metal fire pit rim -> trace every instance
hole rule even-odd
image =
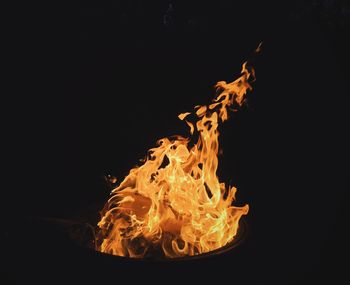
[[[204,259],[205,258],[212,258],[228,252],[233,249],[242,244],[248,232],[248,225],[244,218],[242,217],[239,222],[239,226],[238,231],[234,239],[230,242],[224,246],[212,251],[192,256],[177,257],[173,258],[155,257],[138,258],[132,257],[119,256],[101,252],[95,249],[89,248],[94,254],[108,258],[127,262],[144,263],[168,263],[187,262]]]

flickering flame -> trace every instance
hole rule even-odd
[[[148,157],[144,161],[143,165],[133,168],[121,183],[112,191],[111,195],[102,212],[102,217],[98,224],[97,250],[114,255],[140,258],[151,255],[158,255],[169,258],[195,255],[208,252],[224,246],[234,240],[237,233],[241,216],[248,214],[249,205],[241,206],[234,206],[236,187],[226,187],[225,183],[219,181],[216,173],[218,166],[219,137],[218,124],[228,119],[228,108],[236,111],[238,106],[243,104],[247,90],[252,90],[250,83],[255,80],[254,70],[248,67],[246,62],[242,66],[241,76],[230,84],[223,81],[216,83],[217,95],[209,106],[196,106],[194,114],[189,112],[183,113],[178,116],[180,120],[184,120],[189,127],[191,135],[197,134],[198,138],[192,146],[189,138],[178,136],[160,139],[157,147],[150,149]],[[187,120],[190,115],[194,117],[194,123]]]

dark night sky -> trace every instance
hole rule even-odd
[[[254,61],[257,79],[248,98],[249,104],[222,126],[220,140],[224,153],[219,171],[222,179],[238,187],[238,202],[250,204],[251,210],[247,219],[252,235],[246,250],[249,267],[241,272],[250,275],[246,284],[313,284],[319,280],[338,283],[345,277],[345,266],[340,259],[345,256],[346,226],[345,193],[348,189],[349,159],[349,104],[347,78],[346,36],[350,8],[341,1],[295,1],[289,4],[266,4],[261,1],[213,1],[207,4],[202,1],[174,1],[171,10],[167,1],[116,1],[111,4],[82,4],[72,19],[61,15],[48,21],[31,18],[23,22],[21,43],[14,48],[15,55],[11,70],[20,73],[9,102],[16,108],[4,112],[10,122],[7,126],[11,138],[5,158],[8,162],[10,182],[4,200],[5,239],[18,230],[20,221],[30,216],[52,217],[71,219],[84,215],[90,209],[98,209],[109,196],[103,182],[103,175],[112,174],[121,179],[159,138],[175,134],[187,135],[187,127],[176,118],[179,113],[192,110],[195,105],[208,103],[213,93],[213,85],[220,80],[230,81],[238,76],[243,63],[259,43],[263,40],[263,51]],[[12,259],[5,271],[8,280],[16,280],[24,266],[17,248],[5,256]],[[39,250],[34,242],[27,246],[29,255]],[[69,251],[62,258],[69,258]]]

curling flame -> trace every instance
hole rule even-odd
[[[142,257],[158,254],[162,256],[171,258],[208,252],[224,246],[235,238],[241,216],[247,214],[249,209],[248,204],[242,207],[234,206],[236,187],[226,187],[217,177],[219,141],[218,124],[228,119],[228,106],[234,110],[244,102],[246,91],[252,89],[249,81],[255,80],[253,68],[247,68],[247,61],[242,66],[241,76],[230,84],[220,80],[216,85],[218,95],[209,106],[196,106],[194,115],[188,112],[179,115],[179,119],[184,120],[190,128],[190,133],[198,132],[198,141],[190,147],[190,139],[179,136],[160,139],[157,147],[150,149],[149,154],[143,165],[132,169],[119,186],[112,191],[112,195],[102,211],[102,218],[98,224],[98,232],[97,247],[99,251],[115,255],[131,257]],[[194,124],[186,120],[190,115],[196,118]]]

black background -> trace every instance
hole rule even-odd
[[[247,219],[250,229],[250,237],[240,252],[248,261],[237,272],[227,264],[223,265],[231,274],[228,278],[234,282],[234,275],[242,275],[236,280],[246,280],[246,284],[312,284],[345,282],[347,226],[345,193],[348,189],[349,157],[349,104],[348,100],[346,42],[349,7],[340,1],[297,1],[288,4],[264,3],[260,1],[211,1],[174,1],[170,12],[168,1],[117,1],[107,4],[82,4],[71,18],[63,13],[51,18],[51,6],[45,18],[29,16],[14,24],[19,26],[19,42],[10,48],[14,54],[8,73],[17,74],[3,111],[7,142],[4,153],[9,182],[3,190],[4,245],[8,249],[2,264],[5,281],[15,282],[23,279],[19,277],[29,266],[33,282],[40,276],[40,263],[34,263],[35,255],[57,249],[45,259],[71,259],[71,253],[55,235],[43,238],[44,229],[36,233],[34,226],[21,226],[28,217],[48,217],[72,220],[94,216],[109,196],[102,177],[110,173],[121,180],[159,138],[175,134],[188,135],[188,127],[176,118],[179,113],[190,111],[196,104],[208,104],[214,93],[214,84],[220,80],[231,81],[239,75],[242,64],[262,40],[263,51],[254,61],[257,79],[248,97],[248,104],[220,128],[220,140],[224,155],[220,158],[219,175],[222,180],[238,188],[238,203],[251,205]],[[68,276],[67,266],[55,268],[53,275]],[[36,13],[42,15],[47,7],[41,7]],[[79,264],[79,257],[75,256],[74,263]],[[65,6],[65,12],[74,10]]]

